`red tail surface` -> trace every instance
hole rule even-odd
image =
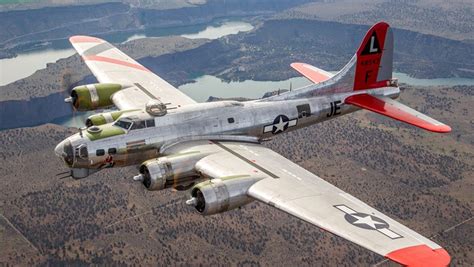
[[[392,77],[393,53],[393,34],[388,24],[384,22],[379,22],[370,28],[363,40],[357,52],[356,70],[354,84],[354,90],[363,90],[386,86]]]

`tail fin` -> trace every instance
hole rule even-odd
[[[319,95],[349,92],[385,87],[398,87],[397,83],[392,79],[393,57],[393,34],[389,25],[384,22],[379,22],[371,27],[363,39],[360,46],[357,51],[348,63],[337,73],[333,75],[307,64],[297,63],[290,65],[316,84],[315,85],[297,90],[283,97],[295,98]],[[327,75],[322,74],[327,73]]]
[[[363,90],[386,86],[392,78],[393,56],[393,33],[388,24],[384,22],[379,22],[370,28],[363,40],[356,54],[356,63],[353,90]]]
[[[392,83],[393,51],[393,33],[388,24],[384,22],[379,22],[371,27],[363,39],[360,46],[355,54],[351,59],[340,71],[330,78],[318,84],[319,86],[309,88],[298,93],[294,93],[295,96],[303,96],[306,92],[312,95],[321,94],[329,94],[345,92],[351,92],[359,90],[364,90],[390,86],[397,87],[397,83]],[[304,72],[303,75],[308,76]],[[297,68],[298,71],[302,71]]]

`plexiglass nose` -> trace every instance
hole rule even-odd
[[[63,159],[64,155],[63,156],[64,152],[64,142],[66,141],[63,141],[61,142],[56,146],[54,150],[56,155],[62,159]]]

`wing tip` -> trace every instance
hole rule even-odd
[[[298,62],[294,62],[289,65],[294,68],[296,65],[296,67],[302,65],[306,63]]]
[[[449,253],[443,248],[433,249],[425,245],[418,245],[402,248],[388,253],[385,257],[391,260],[406,266],[448,266],[451,260]]]
[[[72,44],[77,43],[100,43],[105,41],[101,39],[96,37],[80,35],[70,36],[69,40]]]
[[[436,126],[431,129],[428,129],[434,132],[441,133],[448,133],[452,131],[452,128],[450,126],[444,124]]]

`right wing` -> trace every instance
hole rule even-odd
[[[83,36],[74,36],[69,39],[71,43],[76,50],[82,57],[88,67],[100,83],[115,83],[124,85],[126,88],[114,94],[112,100],[117,107],[122,110],[131,109],[140,109],[144,108],[147,102],[152,99],[157,99],[164,103],[174,106],[180,106],[197,103],[173,86],[140,64],[106,41],[95,37]]]
[[[445,266],[449,264],[450,258],[449,254],[437,244],[376,210],[358,199],[334,186],[275,152],[259,144],[252,143],[214,141],[204,142],[185,143],[186,149],[200,151],[214,151],[198,161],[195,168],[200,173],[207,177],[213,178],[236,177],[256,177],[258,181],[249,187],[247,194],[254,198],[348,240],[401,264],[411,266]]]
[[[290,65],[292,68],[296,70],[301,74],[314,83],[320,83],[325,81],[329,79],[334,76],[332,73],[323,70],[306,63],[299,63],[295,62]]]

